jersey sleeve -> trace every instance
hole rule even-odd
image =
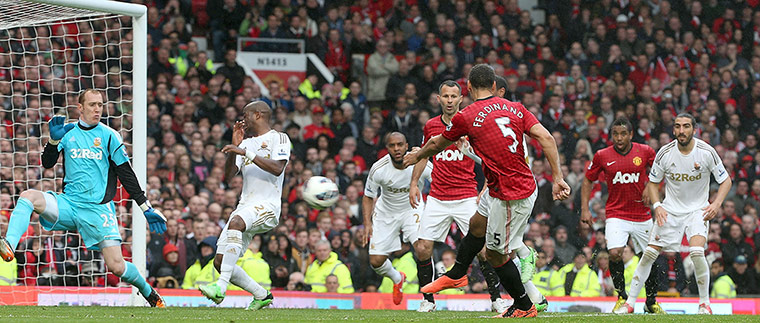
[[[729,177],[724,165],[722,161],[717,153],[713,147],[709,146],[710,162],[710,169],[716,181],[721,184]]]
[[[109,142],[107,147],[109,155],[114,164],[118,166],[130,161],[126,148],[123,143],[121,136],[116,132],[110,129],[111,134],[109,138]]]
[[[426,180],[430,182],[432,182],[432,177],[433,163],[429,162],[426,165],[426,166],[421,177],[421,180]]]
[[[523,112],[523,124],[524,128],[523,131],[525,134],[529,134],[532,127],[539,122],[535,115],[525,108],[524,105],[520,104],[520,106]]]
[[[455,114],[451,121],[451,125],[446,127],[445,131],[441,134],[444,138],[450,141],[457,141],[461,137],[467,134],[468,131],[467,122],[462,112],[460,112]]]
[[[370,170],[365,186],[364,195],[370,198],[376,198],[380,188],[379,184],[375,180],[375,175],[377,171],[376,165],[378,165],[377,161]]]
[[[592,162],[590,163],[584,177],[590,181],[593,182],[597,180],[601,171],[601,166],[603,162],[601,155],[601,150],[594,154]]]
[[[646,165],[651,168],[653,166],[656,155],[656,154],[655,150],[651,147],[647,145],[645,147],[647,154]]]
[[[653,183],[661,183],[665,176],[665,170],[663,166],[665,162],[664,157],[665,153],[663,149],[660,150],[655,157],[654,161],[650,170],[649,177],[649,181]]]
[[[291,151],[291,143],[287,135],[283,133],[278,133],[276,137],[280,137],[274,140],[277,144],[273,149],[271,157],[272,160],[289,160]]]

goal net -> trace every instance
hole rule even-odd
[[[55,115],[66,115],[69,123],[78,120],[77,99],[81,89],[94,88],[104,94],[105,105],[101,122],[120,132],[130,155],[146,148],[137,146],[134,138],[144,134],[132,131],[136,126],[133,110],[136,95],[144,98],[145,85],[140,89],[133,88],[136,73],[134,21],[132,17],[116,10],[108,10],[109,4],[119,8],[140,6],[106,1],[45,0],[41,2],[22,0],[0,0],[0,233],[4,236],[12,210],[22,191],[30,189],[61,192],[63,175],[62,156],[55,168],[43,169],[40,158],[49,137],[47,121]],[[39,217],[35,212],[28,230],[22,238],[16,251],[15,278],[13,264],[0,262],[0,305],[111,305],[142,304],[135,302],[130,285],[107,273],[101,253],[86,249],[78,232],[44,231],[39,222]],[[134,223],[136,227],[143,224],[143,230],[133,230],[132,201],[125,198],[126,193],[120,184],[115,199],[123,243],[122,251],[126,259],[134,262],[144,271],[145,238],[144,222]],[[104,9],[82,9],[96,3]],[[142,173],[136,168],[138,176],[144,181],[144,160]]]

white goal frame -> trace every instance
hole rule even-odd
[[[147,166],[146,161],[147,149],[147,62],[147,7],[142,5],[106,0],[28,0],[33,2],[88,10],[105,13],[118,14],[132,17],[132,32],[133,36],[132,51],[133,62],[132,87],[133,102],[132,165],[141,187],[146,187]],[[133,200],[132,209],[132,262],[140,271],[143,277],[147,277],[146,266],[146,221],[139,207]],[[129,306],[145,306],[144,298],[137,294],[137,289],[133,286]]]

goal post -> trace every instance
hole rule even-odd
[[[19,136],[36,139],[39,146],[46,142],[45,123],[42,113],[48,107],[42,106],[37,111],[26,106],[28,92],[36,99],[36,104],[43,103],[48,96],[52,102],[60,103],[62,97],[65,104],[51,107],[65,114],[73,109],[71,100],[80,89],[68,87],[70,83],[81,84],[83,56],[92,55],[90,82],[94,88],[106,93],[107,99],[103,117],[121,128],[116,130],[131,137],[131,144],[125,136],[125,145],[131,148],[131,162],[141,186],[146,188],[147,86],[147,8],[142,5],[106,0],[0,0],[0,32],[8,37],[0,36],[0,40],[8,43],[11,50],[6,53],[0,52],[0,73],[5,75],[0,83],[10,83],[10,94],[0,92],[0,121],[9,120],[11,124],[0,124],[13,130],[24,121],[34,123],[25,127],[27,133],[10,137],[0,134],[0,148],[8,145],[5,140],[15,145]],[[10,194],[15,202],[22,189],[43,189],[45,171],[31,161],[38,152],[23,151],[30,162],[20,167],[14,162],[17,152],[13,146],[13,163],[8,165],[8,158],[0,159],[0,175],[7,175],[10,166],[11,180],[0,176],[0,182],[14,186]],[[131,229],[132,261],[146,278],[146,222],[139,207],[132,201]],[[96,51],[115,49],[121,55],[117,58],[110,57],[104,62],[97,59]],[[127,305],[140,306],[146,303],[133,287]],[[36,187],[27,182],[17,186],[19,174],[34,176],[35,171],[38,175]],[[51,44],[63,39],[63,46],[50,46],[49,52],[41,53],[41,43]],[[60,190],[60,175],[55,174],[51,190]],[[131,60],[129,71],[121,70],[124,55]],[[64,284],[66,291],[77,294],[81,287]],[[54,93],[42,93],[43,82],[49,82]],[[75,38],[76,48],[69,48],[65,42],[68,37]],[[91,303],[97,290],[81,292],[89,295]],[[122,20],[131,20],[131,26],[122,26]],[[131,39],[125,39],[127,29],[121,28],[130,28]],[[72,35],[68,29],[72,24],[77,33]],[[55,55],[63,55],[62,63],[55,60]],[[11,213],[7,206],[0,206],[3,212]],[[95,300],[101,304],[109,304],[109,300]],[[15,101],[24,102],[23,107],[17,107]],[[105,66],[106,70],[94,68],[99,64]],[[82,47],[89,40],[91,47]],[[83,304],[88,300],[73,300]],[[117,41],[110,35],[119,35]],[[131,74],[131,78],[124,79],[126,74]],[[63,35],[53,35],[60,31]],[[114,109],[119,112],[112,115]]]

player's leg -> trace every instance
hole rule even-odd
[[[470,265],[476,256],[485,246],[489,212],[489,207],[493,198],[486,192],[481,198],[478,204],[476,213],[470,218],[468,231],[458,247],[457,254],[457,258],[454,266],[444,275],[452,279],[460,279],[466,275]]]
[[[0,238],[0,255],[5,261],[9,262],[14,259],[14,254],[21,237],[28,229],[31,216],[34,211],[41,213],[45,210],[46,204],[44,193],[36,190],[28,190],[21,193],[16,205],[11,214],[6,234],[4,238]]]
[[[448,214],[449,212],[443,202],[432,197],[428,197],[419,226],[418,240],[413,245],[415,252],[415,260],[417,264],[419,286],[425,286],[433,281],[435,273],[432,258],[434,243],[444,241],[450,227],[452,219]],[[433,308],[435,301],[432,293],[422,293],[425,301],[433,303]],[[419,310],[424,310],[423,307],[430,308],[431,306],[422,302]]]
[[[622,256],[623,250],[628,243],[629,235],[624,220],[613,218],[607,218],[605,225],[605,235],[607,242],[607,246],[609,254],[609,268],[614,287],[618,295],[618,300],[613,309],[613,312],[619,308],[628,299],[628,295],[626,291],[625,276],[624,278],[625,265]]]
[[[98,244],[104,259],[107,269],[118,277],[136,287],[144,298],[149,302],[152,307],[165,307],[164,301],[145,279],[141,274],[136,266],[132,263],[124,260],[121,251],[121,240],[105,239]]]
[[[660,253],[663,247],[675,245],[679,244],[684,233],[682,218],[668,214],[666,222],[661,226],[653,223],[648,245],[645,249],[636,269],[632,280],[628,298],[625,304],[616,310],[615,313],[624,314],[633,312],[637,297],[640,293],[644,283],[648,278],[651,272],[652,265],[656,260]]]
[[[643,252],[646,248],[647,241],[652,224],[652,221],[635,222],[631,221],[627,221],[634,252],[639,256],[639,260],[643,256]],[[644,309],[645,313],[662,314],[667,314],[656,301],[656,297],[658,290],[658,274],[650,274],[650,275],[645,282],[646,301]],[[660,273],[660,268],[656,260],[652,265],[651,273]]]
[[[529,214],[519,205],[522,200],[514,201],[505,201],[497,199],[493,199],[490,204],[486,238],[487,257],[500,279],[501,284],[514,300],[513,306],[499,316],[504,317],[527,317],[536,315],[536,310],[520,280],[520,272],[514,262],[510,260],[507,248],[510,244],[512,239],[522,239],[523,233],[520,229],[519,222],[527,221]]]
[[[405,278],[405,274],[394,268],[388,258],[389,254],[401,249],[401,242],[399,238],[401,231],[402,223],[396,217],[384,216],[380,214],[374,215],[373,233],[370,239],[370,246],[369,255],[370,265],[377,274],[383,277],[388,277],[393,283],[393,300],[395,304],[400,304],[404,295],[401,292]]]
[[[432,256],[434,241],[422,239],[418,239],[413,245],[415,252],[415,260],[417,265],[419,285],[424,286],[432,282],[434,275],[434,268],[432,260]],[[432,293],[423,293],[423,297],[427,302],[435,303],[434,297]]]
[[[688,215],[687,224],[685,230],[686,235],[689,240],[690,250],[690,257],[694,265],[700,301],[698,314],[713,314],[710,305],[709,292],[710,268],[706,260],[704,252],[704,247],[709,226],[709,221],[703,221],[703,211],[699,210]]]

